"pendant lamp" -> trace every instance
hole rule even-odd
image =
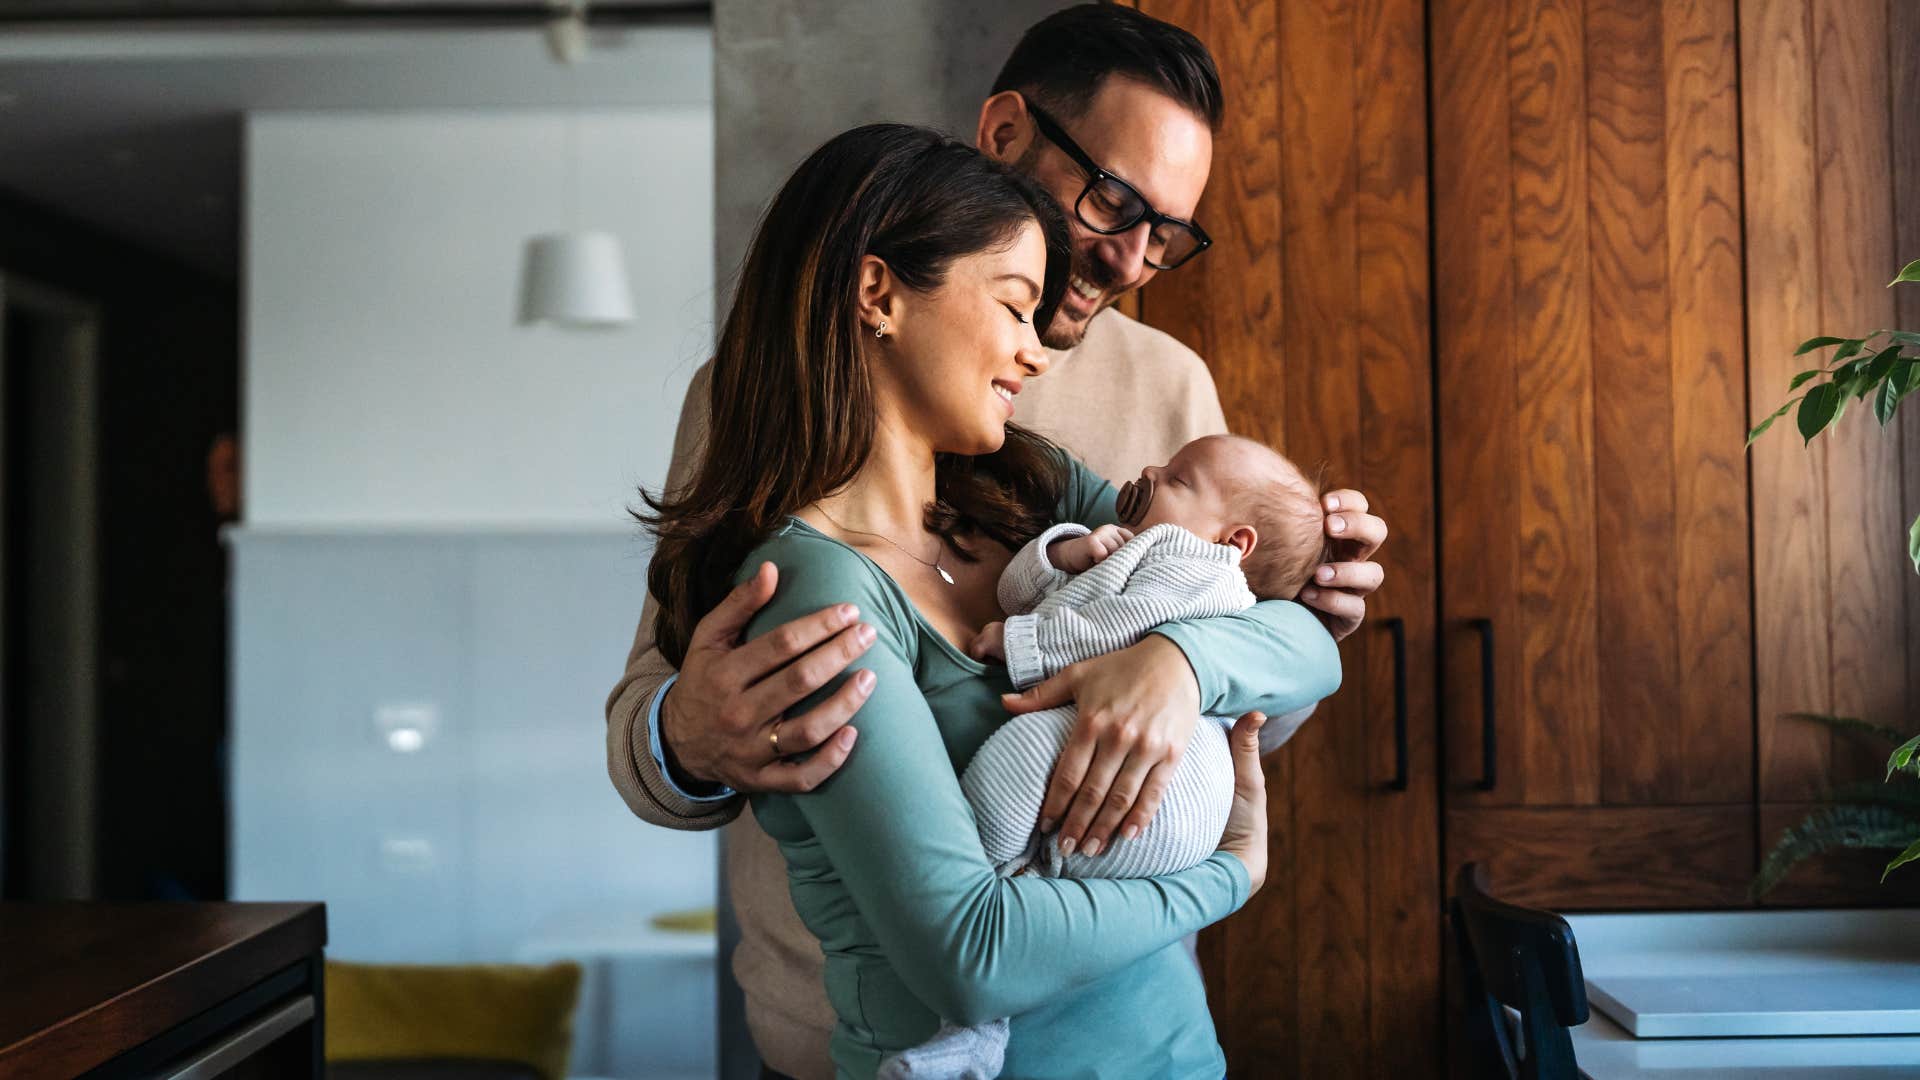
[[[608,231],[578,229],[578,182],[577,118],[570,115],[567,121],[566,166],[570,221],[577,226],[569,230],[532,236],[525,244],[522,262],[519,322],[524,326],[545,322],[567,329],[613,327],[632,321],[634,313],[623,253],[618,238]],[[547,25],[547,43],[556,60],[572,69],[586,51],[585,4],[577,0]]]

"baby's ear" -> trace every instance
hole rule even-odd
[[[1256,530],[1250,525],[1232,526],[1221,542],[1238,549],[1243,560],[1251,554],[1257,545],[1258,539]]]

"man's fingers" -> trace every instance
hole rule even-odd
[[[813,754],[801,760],[780,759],[758,770],[753,776],[754,790],[789,793],[811,792],[845,763],[857,739],[857,728],[844,727]]]
[[[1145,784],[1156,764],[1143,754],[1136,753],[1129,757],[1116,775],[1087,830],[1085,842],[1089,854],[1110,848],[1124,818],[1130,815]]]
[[[1081,730],[1077,727],[1057,759],[1042,806],[1039,827],[1042,832],[1051,832],[1066,814],[1074,796],[1079,790],[1096,748],[1094,741],[1090,736],[1082,738]]]
[[[777,586],[778,569],[771,561],[762,563],[753,576],[735,587],[706,615],[697,622],[689,642],[690,648],[708,647],[730,648],[735,645],[754,615],[771,599]]]
[[[1361,513],[1369,512],[1370,506],[1364,494],[1356,490],[1343,488],[1327,492],[1323,497],[1323,505],[1328,513],[1339,511],[1347,511]]]
[[[1373,515],[1355,511],[1345,511],[1328,515],[1326,519],[1326,531],[1329,538],[1341,547],[1342,552],[1353,553],[1355,561],[1369,560],[1384,542],[1388,532],[1385,520]]]
[[[1324,565],[1316,569],[1311,585],[1318,588],[1346,590],[1363,596],[1377,590],[1384,580],[1384,570],[1378,562],[1367,561],[1363,562],[1337,562]]]
[[[1362,620],[1365,615],[1365,601],[1363,597],[1347,592],[1310,586],[1299,593],[1299,602],[1337,620]]]
[[[1161,762],[1148,773],[1132,810],[1127,816],[1121,828],[1123,838],[1131,839],[1137,836],[1149,826],[1156,815],[1177,764],[1173,762]],[[1203,719],[1202,723],[1213,722]]]
[[[865,623],[856,623],[841,630],[816,647],[769,674],[749,689],[754,715],[769,718],[777,717],[831,681],[869,649],[876,637],[874,629]]]
[[[1018,715],[1069,704],[1074,701],[1075,693],[1071,677],[1072,667],[1020,693],[1002,695],[1003,706],[1012,714]]]
[[[824,700],[800,714],[778,721],[779,748],[783,757],[815,750],[850,722],[871,695],[877,677],[871,670],[864,670],[856,673]],[[768,753],[772,752],[772,740],[768,739]]]
[[[859,610],[852,604],[839,604],[823,608],[785,623],[735,649],[727,658],[733,675],[744,683],[755,683],[775,673],[795,659],[853,624],[859,617]]]

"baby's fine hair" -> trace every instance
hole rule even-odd
[[[1260,599],[1294,599],[1310,579],[1315,569],[1330,559],[1321,503],[1324,467],[1311,477],[1277,451],[1255,440],[1234,435],[1235,439],[1270,456],[1270,468],[1236,478],[1235,502],[1245,510],[1258,535],[1255,548],[1241,564],[1251,590]]]

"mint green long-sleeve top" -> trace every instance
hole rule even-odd
[[[854,718],[860,739],[842,768],[810,794],[754,796],[755,816],[784,852],[795,908],[824,949],[826,990],[838,1018],[830,1049],[841,1076],[871,1078],[884,1056],[927,1040],[942,1018],[964,1024],[1013,1017],[1004,1075],[1024,1078],[1117,1076],[1220,1077],[1225,1068],[1198,974],[1180,939],[1236,910],[1249,894],[1245,867],[1222,852],[1187,870],[1157,878],[1082,880],[995,876],[957,778],[981,744],[1008,718],[999,697],[1011,688],[1003,669],[979,665],[930,626],[890,576],[860,553],[794,518],[745,560],[743,575],[769,560],[780,569],[778,592],[748,628],[749,638],[832,603],[853,602],[877,633],[875,643],[845,674],[869,668],[877,675],[875,690]],[[1164,626],[1157,631],[1179,645],[1197,672],[1203,712],[1226,716],[1257,709],[1276,715],[1306,707],[1337,689],[1341,672],[1335,644],[1310,611],[1289,602],[1263,602],[1239,615]],[[1094,525],[1115,521],[1114,489],[1076,463],[1059,518]]]

